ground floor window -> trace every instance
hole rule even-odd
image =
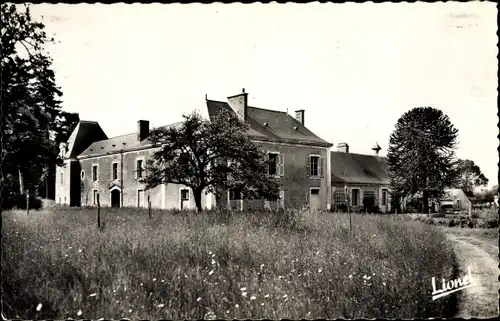
[[[338,205],[345,204],[346,202],[346,195],[344,190],[342,189],[336,189],[334,192],[334,204],[338,206]]]
[[[187,189],[182,189],[181,192],[181,200],[189,200],[189,190]]]
[[[97,190],[93,190],[93,205],[97,205],[98,192]]]

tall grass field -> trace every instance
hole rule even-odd
[[[417,222],[396,220],[389,216],[352,215],[352,232],[350,232],[348,215],[329,213],[312,214],[305,210],[289,210],[279,213],[247,213],[227,212],[179,213],[154,210],[150,219],[147,210],[101,208],[104,229],[97,230],[96,209],[54,208],[40,211],[9,211],[2,214],[2,249],[3,315],[8,318],[140,319],[147,319],[308,318],[401,318],[450,316],[455,310],[455,294],[432,301],[432,277],[450,279],[454,277],[455,261],[453,252],[440,232]]]

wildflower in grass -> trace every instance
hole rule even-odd
[[[36,311],[40,311],[42,307],[42,305],[43,304],[39,303],[36,308]]]
[[[318,273],[321,273],[322,271],[321,267],[319,270],[318,268]]]
[[[209,275],[212,275],[214,271],[215,270],[211,270],[209,273]]]
[[[164,306],[163,302],[162,304],[160,304],[156,307],[160,308],[163,308]]]
[[[260,267],[260,269],[263,269],[264,265],[265,264],[261,264]]]
[[[269,296],[269,294],[264,295],[265,298],[268,298]]]
[[[154,279],[151,281],[155,282],[156,280],[156,278],[152,278]]]
[[[348,277],[350,279],[354,278],[353,277],[351,273]]]
[[[245,287],[243,287],[239,290],[244,291],[246,291],[247,288]]]
[[[386,286],[386,283],[385,282],[381,283],[385,286]]]
[[[256,297],[252,295],[250,298],[250,300],[255,300],[256,298]]]
[[[235,308],[238,308],[240,306],[237,304],[235,304]]]
[[[201,301],[201,297],[198,297],[196,301],[198,302]]]
[[[95,293],[93,293],[88,296],[93,297],[94,297],[98,294]]]
[[[212,255],[212,252],[210,250],[209,255]]]
[[[140,283],[140,286],[143,286],[143,283]]]
[[[81,309],[77,311],[77,316],[81,316],[82,314],[82,313]]]
[[[261,306],[264,306],[264,303],[262,301]]]
[[[284,298],[286,299],[287,298],[287,294],[284,294],[283,297]]]
[[[319,255],[319,252],[321,251],[317,251],[316,254],[317,255]]]
[[[128,312],[131,313],[132,313],[132,309],[129,309]]]
[[[211,262],[212,265],[215,265],[216,263],[216,261],[212,259]]]
[[[81,253],[84,251],[81,249],[79,249],[78,252]]]
[[[161,282],[164,283],[164,279],[162,279]]]
[[[118,300],[117,299],[116,304],[119,304],[121,302]]]
[[[242,292],[242,296],[245,297],[247,296],[247,292]]]

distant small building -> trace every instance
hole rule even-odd
[[[441,210],[449,209],[456,210],[464,210],[468,209],[471,205],[471,201],[467,196],[462,189],[455,188],[453,189],[445,189],[445,195],[441,198],[440,204]]]

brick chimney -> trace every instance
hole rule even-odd
[[[238,116],[241,119],[246,122],[247,118],[248,96],[247,92],[246,94],[244,87],[241,93],[233,96],[228,97],[228,103],[233,110]]]
[[[303,126],[304,124],[304,120],[305,110],[298,110],[296,111],[295,112],[295,116],[296,120],[302,124]]]
[[[137,140],[140,141],[141,141],[147,138],[149,134],[149,121],[145,120],[139,120],[137,123]]]
[[[339,143],[337,146],[337,151],[340,152],[349,153],[349,145],[347,143],[343,142],[344,143]]]

